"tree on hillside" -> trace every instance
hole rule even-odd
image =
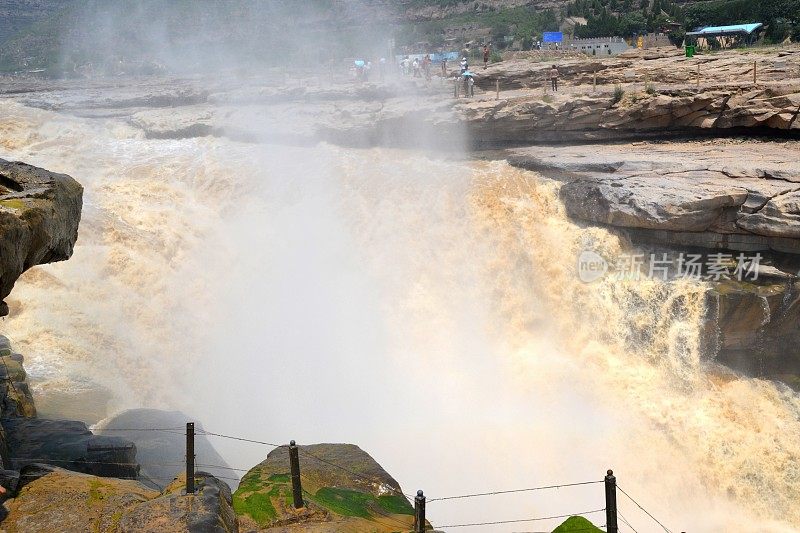
[[[631,13],[627,13],[620,17],[618,28],[619,28],[619,34],[626,37],[641,34],[645,32],[647,28],[647,20],[641,12],[635,12]]]

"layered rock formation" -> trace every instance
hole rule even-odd
[[[59,174],[18,162],[11,162],[0,159],[0,299],[7,297],[18,277],[26,270],[35,265],[65,260],[71,256],[76,239],[82,204],[82,186],[66,174]],[[0,316],[8,314],[8,305],[4,302],[0,302]]]
[[[565,96],[544,95],[541,91],[514,91],[497,100],[490,98],[457,101],[439,96],[424,98],[373,95],[366,101],[357,92],[341,94],[334,100],[315,99],[325,92],[305,89],[297,98],[308,98],[303,102],[265,100],[257,104],[217,106],[202,104],[169,111],[157,110],[138,111],[132,116],[131,123],[155,138],[176,138],[203,135],[224,135],[234,138],[293,143],[314,143],[320,141],[359,146],[381,145],[492,148],[547,142],[584,141],[612,141],[692,135],[718,135],[749,131],[784,135],[800,133],[800,88],[800,84],[789,87],[708,89],[699,92],[689,88],[661,93],[629,92],[619,102],[611,92]]]
[[[457,108],[470,131],[473,146],[497,147],[546,142],[589,141],[613,141],[709,134],[728,134],[749,130],[753,133],[796,134],[800,131],[800,122],[796,121],[800,107],[800,84],[791,87],[710,89],[699,92],[689,89],[650,94],[644,91],[623,95],[619,102],[613,94],[563,96],[553,97],[528,94],[496,101],[488,101],[463,104]]]
[[[699,55],[687,59],[682,49],[672,47],[645,50],[633,49],[617,57],[596,58],[574,57],[564,60],[559,55],[540,57],[538,61],[516,59],[490,64],[488,70],[479,70],[476,85],[488,91],[495,90],[495,81],[499,80],[501,90],[524,89],[543,89],[553,62],[557,64],[563,89],[570,90],[578,86],[591,86],[596,82],[599,90],[616,85],[627,86],[646,82],[653,84],[656,89],[694,88],[703,90],[722,87],[752,87],[754,62],[757,68],[757,80],[760,84],[779,85],[795,80],[800,74],[797,69],[800,64],[800,49],[788,48],[767,53],[748,54],[734,51]]]
[[[544,82],[550,61],[508,60],[477,72],[477,97],[470,99],[453,99],[454,81],[435,78],[429,84],[420,79],[392,78],[386,83],[355,84],[338,71],[333,77],[276,71],[248,79],[246,85],[233,85],[221,80],[149,80],[109,94],[102,81],[84,82],[88,89],[73,82],[38,83],[39,92],[22,99],[27,105],[91,116],[123,116],[152,138],[174,138],[216,135],[242,140],[298,144],[323,141],[354,146],[382,145],[451,148],[495,148],[546,142],[605,141],[697,135],[725,136],[742,132],[797,137],[800,127],[800,49],[790,49],[769,54],[722,53],[687,59],[676,49],[639,52],[628,58],[559,60],[562,90],[555,94],[545,92]],[[15,82],[6,85],[19,92],[26,90],[25,83]],[[494,89],[499,80],[501,98],[495,99]],[[752,77],[754,62],[758,70],[757,84]]]
[[[565,181],[560,194],[569,215],[577,219],[629,229],[638,237],[667,244],[741,251],[773,251],[796,254],[800,252],[800,207],[800,158],[786,155],[800,153],[800,141],[787,141],[779,143],[716,139],[708,141],[673,143],[652,143],[533,147],[511,150],[508,160],[513,165],[542,172]]]

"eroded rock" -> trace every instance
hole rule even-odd
[[[4,503],[9,515],[1,524],[6,533],[26,533],[34,531],[48,531],[68,533],[84,533],[88,531],[100,531],[110,533],[234,533],[238,531],[237,519],[232,509],[230,491],[223,482],[201,473],[197,473],[197,494],[184,495],[185,478],[178,480],[162,493],[148,488],[135,481],[92,476],[52,467],[27,467],[23,474],[29,478],[14,497]]]
[[[82,205],[82,186],[68,175],[55,173],[19,162],[11,162],[0,159],[0,299],[7,297],[18,277],[26,270],[36,265],[69,259],[76,240]],[[0,316],[8,314],[8,307],[3,301],[0,305]]]

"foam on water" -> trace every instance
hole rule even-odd
[[[71,261],[32,269],[19,281],[9,301],[12,313],[2,328],[23,352],[38,395],[102,388],[113,392],[108,412],[131,407],[176,408],[196,415],[209,430],[269,441],[349,441],[364,447],[410,491],[422,487],[431,496],[598,479],[612,466],[622,486],[675,531],[791,531],[799,525],[800,402],[794,392],[770,382],[717,376],[703,366],[701,349],[706,287],[699,282],[650,280],[580,282],[575,270],[578,254],[589,248],[615,258],[631,245],[605,229],[579,226],[566,217],[555,183],[500,162],[465,162],[405,151],[241,144],[221,139],[149,140],[119,120],[86,120],[28,108],[0,101],[0,155],[74,175],[85,187],[85,208],[76,251]],[[575,489],[430,505],[433,523],[455,523],[559,514],[603,507],[601,485]],[[263,458],[264,448],[218,443],[231,465],[246,468]],[[622,511],[639,531],[656,531],[637,507],[622,499]]]

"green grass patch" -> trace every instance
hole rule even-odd
[[[357,491],[346,489],[330,487],[324,487],[317,492],[314,496],[314,501],[335,513],[344,516],[353,516],[367,519],[371,517],[369,510],[369,506],[376,503],[376,499],[373,495]]]
[[[7,199],[3,200],[0,200],[0,206],[19,210],[27,208],[27,206],[23,200],[19,199]]]
[[[269,482],[276,483],[289,483],[290,481],[290,475],[288,474],[272,474],[268,479]]]
[[[248,515],[257,523],[261,526],[267,525],[277,517],[277,513],[273,505],[269,494],[254,492],[243,498],[238,491],[233,498],[233,505],[235,513],[240,515],[244,514]]]
[[[106,498],[102,490],[104,485],[99,481],[92,478],[89,482],[88,504],[91,505],[101,502]]]
[[[383,495],[378,498],[378,505],[386,511],[393,514],[401,514],[414,515],[414,509],[405,497],[397,495]]]
[[[552,533],[569,533],[573,532],[594,533],[602,533],[602,530],[595,526],[587,519],[581,516],[572,516],[555,529]]]

